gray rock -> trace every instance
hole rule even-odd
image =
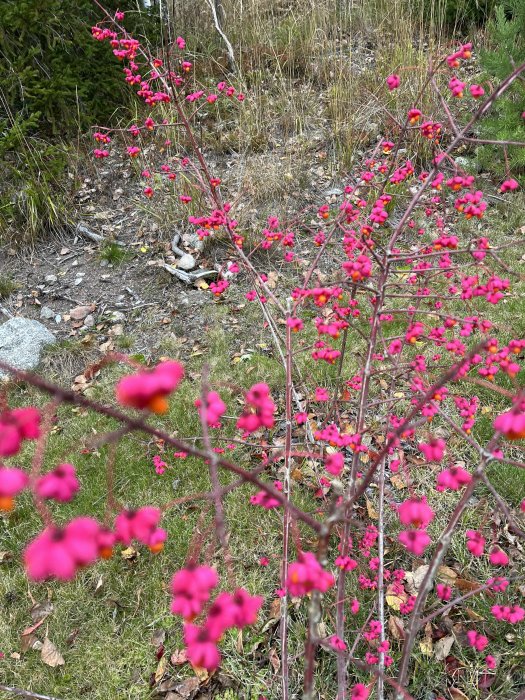
[[[84,320],[84,326],[88,328],[92,328],[95,324],[95,320],[93,315],[89,314]]]
[[[32,370],[38,365],[43,347],[55,342],[55,337],[44,325],[35,320],[19,317],[15,317],[0,325],[0,360],[20,370]],[[9,374],[0,370],[0,378],[5,377]]]
[[[44,319],[49,320],[55,317],[55,313],[51,308],[47,306],[43,306],[40,313],[40,317]]]
[[[126,317],[124,313],[120,311],[112,311],[109,316],[111,322],[115,322],[116,323],[125,321]]]
[[[187,245],[191,248],[197,251],[202,251],[205,245],[204,240],[202,240],[195,234],[190,234],[187,238]]]
[[[45,281],[49,283],[53,283],[57,282],[57,276],[53,274],[50,274],[45,276]]]
[[[184,254],[177,262],[177,267],[183,270],[187,271],[191,270],[195,267],[196,263],[195,259],[192,255],[188,254]]]

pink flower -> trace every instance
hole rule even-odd
[[[354,598],[350,606],[350,612],[354,615],[358,614],[360,608],[360,604],[358,600]]]
[[[41,498],[48,499],[53,499],[62,502],[70,501],[80,488],[80,484],[77,478],[75,468],[72,464],[65,463],[60,465],[52,471],[41,477],[36,484],[36,492]]]
[[[288,572],[287,587],[291,595],[298,596],[303,596],[315,589],[324,592],[334,585],[335,581],[332,574],[324,570],[312,552],[301,552],[297,561],[290,564]]]
[[[525,617],[525,610],[517,605],[511,606],[495,605],[491,607],[491,611],[494,617],[499,621],[506,621],[512,624],[516,624],[522,621]]]
[[[419,448],[423,453],[427,461],[439,461],[443,458],[445,450],[446,444],[444,440],[439,438],[433,438],[427,443],[420,443]]]
[[[478,557],[482,555],[484,551],[485,542],[485,538],[479,532],[472,530],[467,530],[466,534],[467,540],[467,548],[474,556]]]
[[[491,655],[487,655],[485,658],[485,662],[488,669],[493,670],[496,668],[496,661],[495,657]]]
[[[475,650],[480,652],[484,650],[488,644],[488,638],[474,630],[469,630],[467,633],[467,638],[469,645],[473,647]]]
[[[353,700],[367,700],[370,694],[368,689],[363,683],[357,683],[352,689],[350,698]]]
[[[476,99],[482,96],[485,92],[483,88],[479,85],[475,84],[472,84],[469,88],[471,95]]]
[[[7,410],[0,414],[0,456],[7,457],[14,455],[19,451],[22,441],[26,439],[29,440],[38,438],[40,434],[40,412],[35,408],[29,407]]]
[[[207,393],[206,400],[206,405],[204,409],[206,421],[209,426],[217,426],[219,423],[222,416],[226,410],[226,406],[217,392],[212,391]],[[199,413],[202,417],[203,410],[202,407],[202,403],[200,399],[195,400],[195,406],[199,408]]]
[[[495,430],[502,433],[510,440],[517,440],[525,437],[525,414],[514,409],[498,416],[494,422],[493,426]]]
[[[94,563],[99,555],[98,537],[100,530],[99,524],[93,519],[86,517],[80,517],[73,520],[64,528],[48,527],[29,544],[24,553],[24,560],[29,578],[38,581],[54,578],[61,580],[72,580],[79,568]]]
[[[16,468],[0,468],[0,511],[9,512],[14,508],[14,497],[24,489],[28,483],[28,478],[24,471]]]
[[[519,188],[519,184],[516,180],[511,178],[512,179],[508,179],[503,182],[500,188],[500,193],[504,193],[508,191],[513,191]]]
[[[235,626],[235,611],[231,594],[228,592],[222,592],[217,597],[208,610],[206,619],[204,625],[205,629],[210,633],[210,637],[216,640],[220,639],[226,629]]]
[[[274,424],[274,414],[275,406],[269,394],[269,386],[263,382],[252,386],[246,396],[247,407],[237,422],[237,427],[247,433],[252,433],[261,427],[272,428]]]
[[[447,585],[443,584],[437,584],[436,587],[437,596],[444,601],[449,601],[451,597],[452,591],[451,587]]]
[[[141,371],[136,374],[127,376],[121,379],[117,385],[116,390],[117,400],[123,405],[141,409],[146,409],[159,414],[166,413],[168,409],[167,396],[177,388],[184,375],[184,369],[178,362],[166,361],[161,363],[151,371]]]
[[[509,563],[509,558],[505,552],[495,545],[491,550],[489,557],[490,563],[496,566],[507,566]]]
[[[269,565],[269,561],[268,557],[260,557],[259,560],[259,565],[265,567]]]
[[[413,530],[401,531],[398,537],[399,541],[411,552],[417,556],[421,556],[424,552],[426,548],[430,543],[430,538],[426,531],[417,529]]]
[[[315,393],[315,401],[320,401],[318,402],[326,401],[329,399],[329,395],[327,390],[326,389],[321,387],[317,387]]]
[[[392,74],[387,77],[386,82],[389,90],[391,91],[399,87],[400,83],[400,79],[399,75],[395,74]]]
[[[335,476],[339,476],[344,468],[344,458],[343,454],[339,452],[328,454],[325,460],[325,467],[328,472]]]
[[[298,425],[302,425],[308,421],[308,414],[305,412],[298,412],[300,413],[296,413],[294,417]]]
[[[351,571],[355,569],[358,565],[356,560],[348,556],[341,556],[343,555],[337,557],[334,563],[339,568],[345,571]]]
[[[342,651],[346,650],[347,646],[345,642],[336,635],[332,635],[332,636],[328,638],[328,642],[331,647],[335,650],[338,651]]]
[[[391,355],[395,355],[400,353],[402,349],[402,344],[401,340],[397,339],[391,342],[388,347],[388,354]]]
[[[264,491],[260,491],[250,497],[250,503],[253,505],[259,505],[268,510],[279,507],[282,504],[278,500],[266,492]]]
[[[400,521],[403,525],[410,525],[419,528],[425,528],[432,520],[434,516],[434,513],[427,503],[424,497],[422,499],[414,498],[409,499],[401,504],[398,509]]]
[[[161,512],[158,508],[150,507],[143,507],[137,510],[126,510],[122,512],[116,517],[115,524],[115,532],[117,540],[128,547],[133,540],[137,540],[149,547],[154,548],[154,551],[159,551],[159,546],[166,538],[162,539],[162,534],[165,531],[158,531],[157,526],[161,517]]]
[[[187,655],[188,659],[193,666],[199,668],[204,668],[211,671],[218,667],[221,659],[220,653],[216,645],[217,639],[213,637],[210,631],[204,627],[200,627],[192,624],[184,624],[184,642],[186,646]]]
[[[232,601],[234,608],[234,625],[239,628],[254,624],[257,619],[257,615],[263,603],[263,597],[259,596],[251,596],[244,588],[239,588],[233,593]]]
[[[472,480],[472,475],[460,466],[454,466],[441,472],[438,476],[436,489],[439,491],[443,491],[447,488],[453,490],[457,490],[467,484]]]
[[[173,597],[171,605],[171,613],[180,615],[186,620],[191,620],[201,613],[204,604],[209,600],[211,590],[217,586],[218,582],[218,577],[217,572],[213,568],[206,566],[201,566],[191,567],[189,566],[184,569],[179,570],[172,578],[170,589]]]

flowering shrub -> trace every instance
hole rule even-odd
[[[487,653],[494,624],[520,624],[525,612],[517,601],[516,575],[501,568],[512,565],[512,556],[489,521],[462,532],[462,521],[476,490],[488,487],[500,516],[516,536],[524,536],[519,517],[491,485],[486,466],[495,463],[525,468],[508,450],[507,441],[525,438],[525,397],[517,383],[525,340],[500,335],[490,319],[491,309],[508,295],[511,281],[482,224],[488,205],[487,195],[453,158],[455,150],[471,138],[472,128],[525,69],[520,65],[485,99],[482,86],[469,86],[455,74],[473,54],[469,43],[434,64],[424,89],[437,92],[440,115],[424,114],[416,102],[364,163],[350,175],[338,203],[320,205],[293,223],[269,216],[255,244],[289,267],[290,286],[275,287],[255,265],[217,175],[211,172],[191,126],[194,116],[220,99],[243,101],[245,96],[223,81],[212,89],[195,89],[184,39],[178,36],[166,60],[153,56],[122,28],[122,14],[92,28],[95,41],[108,41],[116,58],[123,61],[125,78],[152,112],[141,126],[133,125],[125,136],[142,143],[176,121],[193,149],[192,154],[167,158],[155,180],[187,204],[192,198],[178,191],[178,171],[201,193],[202,212],[187,217],[201,239],[222,234],[230,243],[231,259],[209,289],[210,298],[223,296],[242,274],[249,282],[248,300],[257,303],[284,366],[286,383],[276,391],[260,380],[247,391],[240,415],[207,385],[206,371],[195,410],[201,421],[202,440],[194,445],[152,425],[150,414],[163,415],[177,398],[184,372],[179,362],[167,361],[124,377],[116,386],[116,401],[132,414],[55,387],[35,376],[10,371],[62,401],[79,404],[120,421],[124,429],[142,431],[207,464],[217,540],[224,558],[224,572],[210,565],[202,547],[190,546],[186,564],[173,575],[171,612],[182,618],[188,660],[213,672],[221,662],[221,639],[226,630],[254,625],[264,600],[236,585],[223,502],[231,488],[248,483],[255,489],[250,498],[255,520],[263,508],[283,516],[281,576],[275,583],[280,602],[280,669],[282,698],[290,697],[290,599],[309,598],[304,680],[305,697],[313,697],[316,665],[321,648],[336,657],[338,700],[386,696],[388,685],[400,697],[410,698],[411,658],[417,638],[430,621],[476,595],[490,597],[493,620],[474,621],[462,640],[466,653]],[[169,533],[160,526],[165,509],[139,504],[134,508],[119,508],[108,489],[108,507],[114,518],[112,526],[82,515],[59,528],[54,522],[45,499],[70,500],[80,488],[72,465],[62,464],[42,476],[38,458],[30,474],[8,465],[0,468],[0,506],[11,511],[14,497],[28,489],[44,522],[44,529],[26,546],[24,561],[30,580],[72,579],[81,568],[111,556],[114,546],[137,542],[159,554]],[[454,535],[461,534],[467,554],[485,560],[491,576],[464,596],[452,583],[436,583]],[[6,409],[0,416],[0,455],[15,458],[24,440],[44,440],[49,427],[36,409]],[[275,430],[285,435],[277,456],[260,449],[247,468],[228,460],[214,444],[226,420],[234,420],[240,442],[264,443]],[[475,436],[480,398],[465,395],[469,383],[500,393],[510,406],[496,418],[488,441]],[[292,475],[296,458],[314,463],[317,502],[309,510],[295,505]],[[105,145],[93,157],[110,159],[113,148],[126,148],[131,158],[143,158],[143,146],[121,146],[119,134],[97,127],[94,140]],[[340,272],[337,283],[316,287],[313,274],[324,255]],[[333,388],[315,387],[315,370],[320,362],[332,367]],[[429,141],[434,154],[428,172],[416,166],[418,150]],[[384,603],[395,597],[402,632],[395,635]],[[297,352],[308,353],[313,387],[299,372]],[[426,564],[417,586],[409,583],[415,557]],[[160,103],[174,110],[171,122],[154,119]],[[219,469],[239,477],[232,487],[221,487]],[[393,486],[402,474],[409,496],[399,500]],[[480,662],[484,672],[497,668],[498,659],[490,653]],[[509,198],[518,184],[509,176],[499,190]],[[385,97],[400,86],[400,76],[387,78]],[[458,445],[469,451],[469,464],[457,463]],[[367,612],[360,630],[350,621],[363,610]],[[155,170],[144,161],[142,176],[147,183]],[[447,515],[436,518],[438,499],[444,499]],[[153,466],[160,474],[167,466],[157,454]],[[226,589],[210,599],[224,577]],[[147,186],[143,195],[155,198],[155,187]],[[280,463],[279,480],[268,478]],[[369,502],[377,492],[377,513]],[[451,104],[442,95],[448,84]],[[301,260],[310,250],[312,262]]]

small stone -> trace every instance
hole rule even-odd
[[[54,318],[55,314],[55,313],[51,308],[47,306],[43,306],[40,313],[40,317],[47,320]]]
[[[120,311],[112,311],[109,317],[111,322],[117,323],[120,322],[124,321],[126,317],[124,313]]]
[[[183,270],[187,271],[191,270],[195,267],[196,263],[195,259],[192,255],[188,254],[184,254],[177,262],[177,267]]]
[[[84,326],[90,328],[94,326],[95,324],[95,320],[93,315],[91,314],[90,314],[84,318]]]
[[[57,278],[58,279],[56,275],[51,274],[45,276],[45,281],[49,283],[53,283],[57,282]]]
[[[76,321],[85,319],[92,310],[91,306],[79,306],[70,310],[69,314],[72,320]]]

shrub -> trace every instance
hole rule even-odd
[[[458,620],[447,643],[459,643],[481,689],[503,661],[494,652],[498,630],[524,621],[516,578],[505,571],[520,555],[508,544],[524,536],[518,514],[502,499],[487,474],[490,463],[525,468],[508,444],[525,437],[525,395],[518,382],[525,340],[497,332],[490,312],[510,294],[508,272],[481,226],[489,210],[487,196],[453,158],[479,119],[525,69],[522,63],[476,108],[480,87],[461,81],[463,63],[472,57],[470,43],[433,64],[426,88],[451,91],[439,121],[414,105],[396,116],[392,131],[348,178],[336,202],[320,202],[287,221],[271,216],[261,223],[256,248],[269,252],[264,262],[281,270],[259,269],[216,172],[210,169],[192,124],[219,100],[245,100],[230,84],[197,90],[181,36],[170,46],[170,65],[106,22],[93,29],[95,39],[112,42],[113,51],[128,61],[130,79],[146,66],[155,69],[137,90],[152,112],[142,124],[121,132],[97,128],[95,157],[108,159],[117,147],[141,161],[145,200],[157,200],[161,188],[187,205],[193,201],[186,188],[189,180],[200,194],[200,211],[187,217],[201,239],[222,235],[230,242],[230,257],[209,287],[210,303],[225,296],[241,274],[251,285],[245,299],[258,306],[282,364],[285,380],[276,390],[257,377],[236,411],[212,386],[205,366],[195,407],[202,437],[186,441],[160,422],[168,412],[170,400],[185,405],[184,367],[171,359],[146,370],[130,359],[114,354],[88,371],[90,376],[112,360],[124,361],[135,370],[115,385],[116,408],[54,386],[34,375],[12,372],[53,398],[42,410],[6,408],[0,417],[0,455],[13,458],[26,443],[38,441],[30,474],[14,465],[0,469],[0,504],[9,512],[19,494],[30,494],[45,526],[25,548],[23,559],[30,580],[72,580],[85,567],[110,557],[114,546],[138,544],[158,554],[171,534],[160,525],[167,511],[194,499],[204,504],[184,564],[175,571],[169,587],[172,613],[181,619],[187,657],[194,668],[216,670],[229,634],[253,626],[264,601],[257,590],[250,592],[236,580],[246,572],[241,555],[236,562],[229,535],[228,497],[248,484],[254,520],[262,521],[266,536],[282,535],[282,556],[275,584],[279,599],[280,691],[270,685],[269,694],[287,699],[301,682],[305,698],[313,698],[317,668],[327,666],[325,696],[366,700],[375,687],[379,698],[417,692],[416,641],[433,644],[433,621],[447,612]],[[71,501],[80,489],[75,470],[67,463],[41,473],[45,445],[52,428],[56,401],[79,405],[120,423],[97,442],[113,444],[128,431],[139,431],[176,450],[176,458],[195,457],[208,474],[207,490],[165,501],[160,507],[116,501],[114,452],[110,448],[107,466],[107,509],[104,523],[79,514],[58,526],[48,501]],[[467,392],[472,384],[504,399],[487,438],[476,431],[481,406],[479,398]],[[455,571],[445,564],[452,546],[456,546],[478,582],[464,594]],[[428,171],[416,169],[406,149],[415,154],[430,143],[434,149]],[[172,153],[166,135],[175,123],[192,151]],[[491,506],[473,527],[470,507],[474,494],[490,499]],[[443,694],[449,674],[446,666],[439,677],[431,659],[431,690]],[[157,138],[164,159],[160,167],[141,158]],[[504,200],[512,197],[519,184],[509,177],[499,187]],[[464,606],[465,600],[490,606],[484,616]],[[336,281],[316,282],[322,267],[337,275]],[[311,494],[305,494],[302,470],[311,475]],[[158,118],[159,103],[171,112],[167,123]],[[157,454],[154,467],[160,474],[168,465]],[[502,520],[515,540],[500,537]],[[218,566],[210,566],[214,551],[222,555]],[[388,89],[395,90],[399,79],[390,75]],[[233,460],[226,450],[238,449]]]

